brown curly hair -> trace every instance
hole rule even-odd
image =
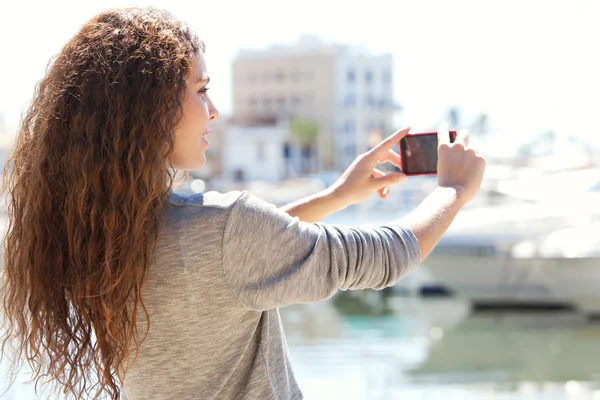
[[[75,397],[97,398],[104,394],[118,400],[121,388],[118,377],[123,377],[143,340],[136,327],[136,315],[142,311],[148,316],[140,292],[162,228],[162,212],[176,175],[167,161],[174,147],[174,130],[181,118],[187,78],[193,57],[205,47],[188,27],[164,10],[129,8],[105,11],[88,21],[49,64],[46,75],[37,86],[31,106],[23,117],[12,156],[5,167],[3,191],[7,196],[9,222],[4,244],[4,271],[1,296],[5,320],[2,353],[11,346],[16,353],[14,365],[25,359],[33,371],[33,381]]]

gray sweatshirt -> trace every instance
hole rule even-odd
[[[225,194],[211,192],[193,195],[172,193],[170,203],[166,208],[166,231],[160,240],[143,289],[143,296],[150,318],[150,326],[137,358],[122,383],[127,400],[178,399],[302,399],[302,394],[294,377],[286,342],[277,309],[293,303],[316,302],[329,298],[339,290],[380,289],[394,284],[418,264],[420,253],[416,238],[410,230],[392,225],[371,229],[302,222],[247,192],[232,192]],[[146,331],[143,317],[139,324],[141,337]]]

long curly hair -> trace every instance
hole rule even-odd
[[[97,398],[106,395],[113,399],[119,399],[122,378],[144,339],[136,327],[138,311],[148,314],[144,306],[141,289],[163,225],[163,209],[177,174],[167,160],[174,148],[174,131],[181,119],[186,83],[194,56],[205,47],[187,26],[165,11],[151,8],[128,8],[103,12],[89,21],[50,62],[45,76],[38,84],[30,107],[23,116],[12,155],[5,167],[2,192],[6,195],[9,222],[4,242],[4,267],[1,298],[4,313],[2,351],[11,348],[15,353],[13,365],[26,363],[33,370],[32,381],[54,392],[59,389],[69,397]]]

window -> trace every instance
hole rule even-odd
[[[279,70],[275,72],[275,79],[277,82],[281,82],[284,81],[284,72],[280,70]]]
[[[265,143],[262,141],[258,141],[256,144],[256,157],[257,161],[261,162],[261,163],[265,161],[266,156],[265,155]]]
[[[367,83],[371,83],[373,80],[373,72],[371,70],[367,70],[365,73],[365,80]]]
[[[292,106],[296,107],[301,105],[301,98],[298,96],[292,96],[291,101]]]
[[[356,78],[356,75],[354,70],[348,70],[347,73],[347,81],[348,83],[352,83],[355,82]]]
[[[285,98],[281,96],[278,96],[276,100],[278,109],[279,108],[284,108],[286,103]]]

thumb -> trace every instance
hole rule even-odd
[[[404,173],[398,172],[392,172],[385,174],[378,170],[374,170],[374,176],[372,180],[373,184],[377,189],[396,184],[404,182],[409,178]]]

